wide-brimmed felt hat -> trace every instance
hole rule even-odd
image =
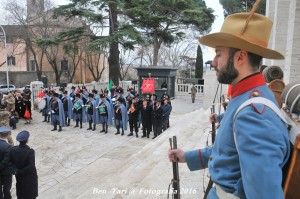
[[[248,13],[238,13],[227,16],[220,31],[221,32],[209,34],[199,38],[199,42],[204,45],[214,48],[218,46],[223,47],[230,47],[239,49],[259,55],[265,58],[274,59],[284,59],[284,56],[280,53],[274,50],[268,48],[268,43],[272,27],[272,21],[266,17],[260,14],[254,13],[255,9]]]

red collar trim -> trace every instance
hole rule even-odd
[[[231,97],[233,98],[246,92],[256,87],[261,86],[266,84],[265,80],[262,74],[258,73],[258,74],[251,75],[242,80],[232,87]]]

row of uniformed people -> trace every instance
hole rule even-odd
[[[86,130],[96,130],[96,124],[102,124],[102,128],[101,132],[107,133],[108,129],[108,125],[112,125],[113,117],[115,121],[115,126],[117,130],[116,134],[120,134],[120,129],[122,129],[122,135],[124,135],[124,130],[127,130],[127,121],[129,121],[130,131],[129,137],[133,135],[133,130],[135,130],[136,136],[138,138],[138,123],[142,123],[143,127],[143,137],[148,137],[153,128],[154,138],[169,127],[169,116],[172,108],[171,107],[169,99],[167,95],[163,96],[165,100],[162,106],[160,101],[156,104],[157,98],[155,94],[151,96],[146,96],[144,100],[140,100],[138,96],[128,95],[124,98],[122,93],[117,92],[113,99],[117,99],[118,103],[114,104],[114,100],[111,99],[109,95],[101,94],[100,100],[96,90],[92,90],[94,94],[88,94],[88,98],[84,104],[83,94],[76,93],[72,98],[72,91],[69,96],[66,90],[62,96],[55,92],[52,97],[50,92],[46,92],[45,99],[47,101],[47,105],[43,111],[45,118],[44,122],[50,111],[51,119],[51,124],[54,126],[53,131],[57,130],[57,124],[59,127],[58,131],[61,131],[63,126],[70,126],[70,120],[73,119],[76,123],[75,127],[79,127],[82,128],[82,123],[88,122],[90,127]]]
[[[163,96],[163,100],[157,100],[157,96],[154,94],[144,97],[146,98],[140,100],[138,95],[132,96],[128,96],[125,103],[123,96],[121,95],[117,97],[117,103],[114,108],[115,112],[115,116],[117,132],[116,134],[120,134],[120,127],[122,131],[122,135],[124,135],[124,129],[127,130],[127,119],[129,124],[130,130],[130,134],[127,136],[134,136],[133,131],[135,132],[135,136],[138,137],[139,123],[142,123],[143,128],[143,134],[142,138],[145,137],[149,138],[150,133],[153,129],[154,136],[153,139],[154,139],[169,127],[169,118],[172,108],[171,103],[167,95]]]
[[[82,94],[76,93],[73,100],[68,94],[65,90],[63,95],[60,99],[60,94],[56,93],[50,94],[52,93],[46,92],[45,99],[47,103],[46,107],[43,110],[43,114],[45,117],[44,122],[49,121],[49,117],[51,119],[51,123],[54,127],[51,131],[57,130],[57,126],[59,126],[58,131],[61,131],[63,126],[70,126],[70,120],[73,119],[76,123],[75,127],[79,127],[82,128],[82,123],[88,122],[90,127],[86,130],[96,130],[96,124],[102,123],[103,127],[102,132],[107,132],[107,127],[112,124],[112,106],[106,99],[105,95],[101,93],[101,100],[93,97],[95,96],[92,93],[88,94],[88,98],[85,103],[82,98]]]

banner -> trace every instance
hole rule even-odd
[[[114,84],[112,80],[109,81],[108,90],[111,90]]]
[[[154,93],[155,91],[155,79],[151,78],[145,78],[147,79],[143,79],[142,87],[141,91],[142,89],[142,93]]]

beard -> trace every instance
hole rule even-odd
[[[231,48],[229,52],[229,57],[225,67],[223,69],[219,70],[216,71],[219,72],[219,75],[217,79],[219,83],[226,84],[230,84],[238,77],[239,73],[236,69],[235,69],[233,60],[235,52],[239,51],[237,50],[239,49],[233,49]]]

